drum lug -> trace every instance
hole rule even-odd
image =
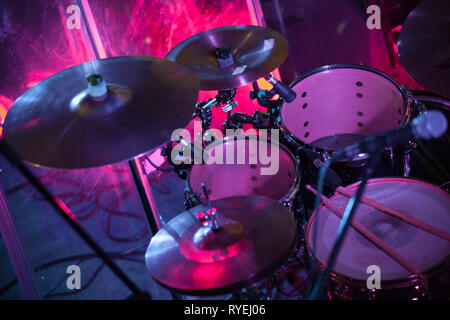
[[[184,191],[184,205],[186,210],[188,210],[198,205],[198,201],[197,197],[190,192],[189,191],[189,190],[185,188]]]
[[[425,111],[424,110],[423,104],[420,103],[415,97],[412,91],[406,86],[402,85],[401,90],[406,98],[405,100],[406,104],[407,119],[406,120],[408,122],[412,115],[413,117],[421,112]]]
[[[408,152],[416,148],[418,147],[416,146],[418,146],[416,142],[412,141],[409,141],[409,145],[410,149],[409,148]]]
[[[350,286],[337,280],[334,276],[331,276],[330,279],[331,280],[328,286],[328,293],[327,295],[330,300],[338,299],[339,300],[352,300],[351,289],[350,291]]]
[[[409,177],[410,173],[410,166],[411,156],[409,151],[405,153],[404,158],[403,175],[405,177]]]
[[[283,205],[287,207],[288,209],[292,211],[292,208],[293,204],[292,199],[286,196],[284,196],[281,201]]]
[[[389,147],[385,149],[387,150],[385,151],[387,151],[390,163],[392,166],[394,159],[394,152],[393,147]]]
[[[414,292],[416,296],[411,299],[413,300],[422,300],[426,299],[428,292],[428,287],[426,279],[421,275],[418,275],[417,278],[417,283],[414,284]]]
[[[375,300],[376,298],[376,289],[368,289],[369,300]]]
[[[321,154],[322,158],[323,162],[324,162],[328,161],[331,157],[331,154],[327,152],[324,152]]]

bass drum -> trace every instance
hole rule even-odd
[[[416,140],[417,147],[412,150],[408,155],[407,165],[405,169],[405,175],[428,181],[441,187],[448,192],[450,192],[450,130],[447,130],[446,134],[437,139],[429,140]],[[425,109],[430,110],[438,110],[444,113],[450,125],[450,100],[439,96],[429,92],[419,91],[414,91],[414,95],[418,102],[422,103]]]

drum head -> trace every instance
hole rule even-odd
[[[191,170],[188,180],[190,188],[198,195],[202,195],[201,183],[205,183],[208,190],[210,199],[214,200],[229,197],[249,195],[258,195],[267,197],[275,200],[279,200],[290,193],[296,182],[296,169],[294,159],[292,155],[285,147],[272,143],[267,146],[266,153],[271,162],[266,164],[259,154],[259,141],[256,149],[250,147],[250,142],[255,143],[256,139],[247,140],[239,138],[236,140],[230,137],[217,141],[207,147],[206,151],[210,156],[216,156],[220,155],[223,159],[222,164],[210,164],[194,165]],[[262,169],[272,167],[273,174],[262,174]],[[227,161],[226,156],[230,154],[233,161]],[[237,163],[239,159],[243,160],[241,165]]]
[[[353,217],[422,272],[429,270],[443,262],[450,253],[450,243],[445,240],[377,210],[367,205],[361,203]],[[364,196],[402,212],[446,232],[450,232],[450,196],[440,189],[434,186],[420,181],[400,178],[369,179]],[[410,273],[350,226],[344,240],[334,268],[334,272],[355,279],[366,281],[369,276],[366,269],[371,265],[376,265],[380,267],[382,281],[407,279]],[[321,263],[326,264],[335,241],[336,234],[340,220],[337,216],[325,207],[321,207],[314,215],[309,223],[307,239],[309,248]],[[344,210],[349,199],[342,195],[336,195],[330,199]],[[358,183],[347,187],[355,192]]]
[[[396,129],[405,121],[407,109],[402,92],[396,83],[380,72],[372,68],[355,66],[330,66],[314,70],[308,75],[299,79],[291,88],[298,94],[296,100],[289,104],[283,104],[281,111],[281,118],[284,128],[299,140],[303,142],[320,148],[325,143],[329,150],[336,150],[343,147],[338,138],[340,134],[345,140],[345,146],[356,142],[362,137],[376,134],[382,131]],[[321,141],[320,145],[314,145],[317,140]],[[323,137],[332,137],[324,142]]]

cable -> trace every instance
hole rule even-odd
[[[86,253],[88,254],[83,254],[65,257],[61,258],[48,262],[42,264],[33,269],[35,273],[48,268],[60,264],[70,262],[74,260],[79,261],[75,264],[79,264],[93,258],[99,258],[95,253]],[[124,260],[141,263],[145,260],[141,259],[136,259],[132,256],[137,256],[141,257],[144,252],[145,252],[146,244],[145,244],[137,248],[134,248],[120,252],[109,252],[108,254],[112,259],[119,260]],[[69,295],[77,293],[88,288],[90,284],[94,281],[96,277],[101,270],[98,270],[98,272],[94,272],[95,277],[93,275],[85,284],[82,289],[69,292],[63,292],[62,295]],[[12,288],[17,282],[17,278],[14,278],[4,286],[0,290],[0,296],[2,295]],[[59,281],[57,285],[47,291],[44,295],[44,297],[49,298],[45,295],[55,290],[66,278],[65,276],[63,279]],[[103,268],[106,265],[103,263],[99,266]],[[60,294],[54,294],[50,297],[53,297]]]
[[[146,160],[156,169],[159,171],[164,172],[169,172],[173,171],[173,168],[162,168],[153,163],[147,155],[145,155]]]

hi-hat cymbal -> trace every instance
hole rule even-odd
[[[200,223],[197,216],[198,212],[206,213],[207,207],[200,205],[182,213],[175,217],[152,238],[145,256],[146,264],[152,276],[161,284],[177,292],[195,295],[213,295],[232,292],[247,286],[273,273],[292,252],[296,242],[296,224],[292,214],[286,207],[274,200],[259,196],[243,196],[220,199],[212,202],[212,206],[217,210],[217,219],[221,229],[215,233],[211,228]]]
[[[401,30],[398,42],[398,50],[400,59],[402,64],[411,76],[419,83],[428,89],[450,99],[450,1],[446,0],[424,0],[410,13]]]
[[[191,69],[200,80],[200,86],[202,90],[216,90],[236,88],[248,84],[269,73],[283,63],[288,53],[288,44],[285,38],[279,33],[271,29],[256,26],[244,25],[236,25],[212,29],[195,35],[179,43],[167,54],[166,58],[179,63]],[[234,61],[234,65],[227,67],[220,67],[215,50],[225,48],[229,48]]]
[[[193,108],[198,96],[199,80],[192,72],[176,63],[161,58],[137,57],[117,57],[87,62],[62,71],[42,81],[27,91],[17,99],[7,114],[5,121],[3,134],[5,139],[19,154],[23,159],[31,163],[47,167],[68,169],[87,168],[110,164],[129,159],[146,152],[169,140],[174,129],[185,127],[192,116]],[[103,97],[94,99],[88,92],[86,76],[91,73],[102,75],[109,91]]]

